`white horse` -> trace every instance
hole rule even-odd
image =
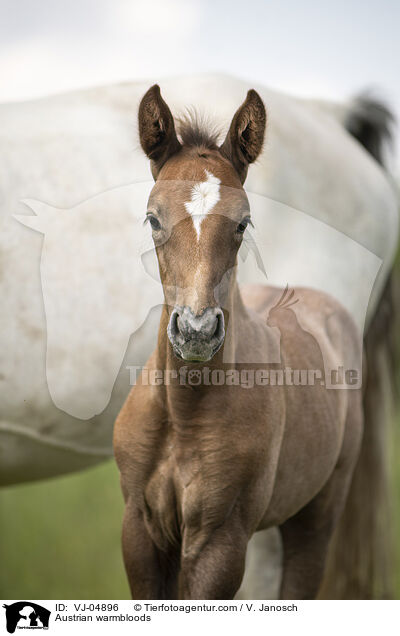
[[[112,424],[129,390],[130,366],[143,364],[154,346],[161,290],[150,252],[146,258],[147,239],[141,228],[151,177],[147,163],[138,146],[135,118],[139,101],[151,81],[79,91],[25,103],[1,105],[1,175],[0,294],[2,300],[0,362],[0,483],[7,484],[70,472],[96,463],[111,455]],[[254,85],[266,104],[268,115],[267,144],[263,158],[251,169],[246,185],[256,225],[252,237],[261,278],[264,266],[271,284],[316,287],[334,295],[351,311],[361,330],[373,321],[396,254],[398,228],[397,197],[392,182],[375,158],[388,115],[365,102],[342,104],[297,99]],[[221,75],[206,75],[162,81],[162,93],[176,115],[190,102],[224,129],[250,86],[247,82]],[[253,282],[253,268],[243,252],[242,281]],[[37,216],[27,216],[26,203]]]

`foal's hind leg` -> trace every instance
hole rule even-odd
[[[317,596],[320,584],[322,580],[329,543],[336,523],[342,509],[343,502],[337,500],[335,505],[331,506],[331,502],[326,505],[327,494],[324,489],[316,498],[280,527],[283,546],[283,573],[280,596],[283,599],[313,599]]]
[[[346,430],[342,453],[334,471],[328,481],[315,498],[295,515],[280,526],[283,545],[283,575],[280,595],[282,599],[316,599],[323,576],[330,540],[342,513],[348,492],[355,463],[357,459],[362,427],[357,401],[354,400],[354,409],[350,412],[346,426]]]

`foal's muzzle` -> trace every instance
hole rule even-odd
[[[210,360],[220,348],[223,343],[225,335],[224,320],[224,316],[222,310],[217,307],[210,307],[206,309],[199,315],[195,315],[189,307],[175,307],[171,314],[167,330],[168,336],[176,356],[187,361],[198,362],[205,362]]]

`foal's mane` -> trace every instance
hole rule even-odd
[[[183,145],[190,148],[206,149],[211,150],[217,150],[219,146],[219,141],[221,134],[221,130],[214,124],[205,115],[200,113],[194,108],[187,108],[183,114],[176,119],[177,131]]]

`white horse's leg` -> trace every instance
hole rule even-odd
[[[251,539],[247,549],[245,574],[240,588],[235,598],[240,599],[278,599],[282,573],[282,547],[280,533],[278,528],[272,528],[255,533]]]

